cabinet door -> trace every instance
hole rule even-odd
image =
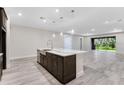
[[[50,73],[52,70],[52,55],[49,53],[47,53],[47,68]]]
[[[58,79],[62,81],[63,77],[62,79],[63,75],[63,58],[59,56],[58,57],[58,63],[57,61],[58,67],[57,66],[58,71],[57,69],[57,75]]]
[[[2,30],[0,28],[0,53],[2,53]]]
[[[57,60],[58,62],[57,57],[56,55],[52,55],[52,67],[53,65],[52,69],[53,68],[52,72],[56,77],[57,75]]]
[[[47,58],[48,57],[44,56],[44,63],[43,64],[46,69],[47,69]]]
[[[4,28],[5,30],[6,28],[6,22],[7,20],[4,9],[1,9],[0,16],[1,14],[1,24]]]
[[[64,80],[65,82],[71,80],[76,77],[76,55],[72,55],[74,56],[69,56],[64,58]]]

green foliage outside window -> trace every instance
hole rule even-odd
[[[115,47],[116,43],[116,38],[98,38],[100,39],[95,39],[95,42],[96,50],[102,50],[111,51],[115,52],[116,50],[116,45]]]

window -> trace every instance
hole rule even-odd
[[[106,51],[110,51],[115,52],[116,50],[116,37],[114,36],[112,37],[105,37],[93,38],[91,39],[92,47],[93,50]]]

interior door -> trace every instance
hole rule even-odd
[[[68,35],[64,35],[64,48],[67,49],[72,49],[72,36]]]

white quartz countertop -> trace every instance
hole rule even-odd
[[[52,49],[50,48],[39,48],[36,50],[41,50],[39,51],[47,49]]]
[[[49,51],[46,52],[54,54],[65,57],[66,56],[77,55],[75,54],[85,53],[87,51],[82,51],[69,49],[53,49]],[[41,51],[45,49],[39,49],[37,50],[41,50]]]
[[[65,52],[52,50],[53,51],[46,51],[49,53],[55,54],[61,56],[68,56],[75,55],[75,53],[71,52]]]
[[[4,55],[2,54],[4,53],[0,53],[0,56]]]

